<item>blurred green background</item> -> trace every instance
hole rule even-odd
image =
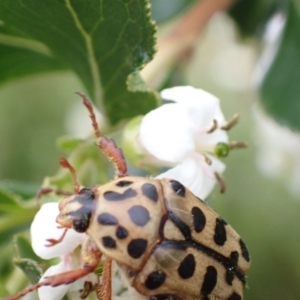
[[[300,291],[300,233],[300,205],[299,194],[292,194],[288,188],[288,175],[283,174],[276,178],[265,178],[257,167],[257,158],[258,148],[255,127],[258,126],[253,115],[253,104],[260,101],[258,92],[252,81],[258,57],[257,45],[250,39],[241,39],[236,26],[230,19],[222,17],[218,19],[212,18],[202,35],[189,65],[183,68],[180,81],[184,77],[184,83],[207,90],[221,99],[221,105],[228,120],[234,113],[240,113],[241,122],[229,132],[230,140],[245,140],[249,142],[249,149],[233,151],[225,160],[227,167],[225,174],[227,192],[221,196],[216,189],[208,200],[211,206],[232,225],[243,238],[247,245],[251,255],[252,263],[248,276],[248,286],[245,292],[245,300],[292,300],[299,299]],[[65,154],[56,148],[57,138],[68,133],[66,123],[67,117],[80,100],[73,92],[85,90],[81,82],[72,72],[54,72],[25,77],[4,83],[0,88],[0,139],[1,143],[0,168],[0,185],[6,187],[19,186],[24,190],[24,182],[29,194],[36,191],[42,183],[44,177],[54,175],[59,168],[58,159]],[[12,252],[12,240],[4,240],[2,244],[1,253]],[[0,260],[0,270],[10,270],[12,266],[9,261]],[[223,50],[212,54],[216,46]],[[280,145],[281,136],[277,136]],[[89,124],[89,118],[84,120]],[[270,147],[270,153],[274,150]],[[84,114],[86,109],[82,108]]]

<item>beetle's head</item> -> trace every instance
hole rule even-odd
[[[95,196],[93,190],[86,188],[80,190],[78,194],[70,195],[72,196],[67,196],[60,202],[59,207],[60,212],[55,221],[60,224],[64,228],[72,228],[78,232],[84,232],[88,229],[90,221],[91,216],[94,208],[95,202]]]

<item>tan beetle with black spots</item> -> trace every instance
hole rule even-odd
[[[61,166],[70,170],[74,178],[74,194],[66,196],[59,205],[60,212],[56,220],[65,230],[60,240],[49,239],[49,247],[62,241],[68,229],[72,228],[79,232],[85,232],[88,237],[82,246],[82,268],[48,277],[43,281],[28,288],[6,300],[15,300],[44,285],[56,286],[70,283],[94,271],[97,267],[103,254],[105,258],[101,283],[95,288],[98,298],[104,300],[111,300],[112,260],[116,261],[123,281],[127,283],[134,299],[144,299],[163,300],[167,299],[202,300],[242,300],[245,283],[245,274],[250,264],[249,254],[243,241],[233,228],[229,225],[201,200],[194,195],[178,181],[167,179],[162,180],[127,176],[127,166],[121,150],[115,145],[114,141],[102,136],[99,130],[91,104],[84,94],[78,92],[89,111],[99,147],[116,167],[116,178],[109,183],[91,188],[80,188],[74,170],[65,158],[60,160]],[[87,285],[81,295],[86,296],[93,288]]]

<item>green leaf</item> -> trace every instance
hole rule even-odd
[[[262,1],[260,0],[245,0],[241,1],[236,1],[229,11],[229,13],[237,23],[239,27],[241,33],[246,36],[251,35],[255,35],[259,30],[262,25],[273,12],[278,9],[278,5],[283,5],[279,1],[267,0]]]
[[[17,233],[25,230],[28,229],[37,211],[35,210],[23,210],[25,211],[20,211],[15,214],[10,214],[6,216],[1,217],[0,220],[0,235],[1,233],[0,245],[5,243],[9,240],[10,240],[13,235]]]
[[[12,180],[2,180],[4,181],[0,181],[0,192],[1,194],[1,189],[3,189],[7,191],[18,195],[19,196],[14,195],[16,201],[17,200],[18,200],[20,195],[23,199],[26,199],[33,198],[41,187],[38,185],[27,182]]]
[[[13,46],[16,42],[11,41],[8,36],[0,33],[0,83],[3,83],[9,80],[27,75],[43,72],[50,71],[61,70],[66,68],[61,62],[43,54],[26,49],[22,49],[14,47],[9,45],[11,43]]]
[[[13,260],[14,264],[20,268],[28,278],[32,284],[34,284],[38,282],[41,277],[43,273],[42,269],[39,267],[38,263],[33,260],[29,259],[18,258],[14,258]]]
[[[263,81],[261,88],[261,96],[262,102],[267,112],[273,116],[279,123],[286,125],[295,130],[300,130],[300,120],[299,116],[300,106],[300,86],[299,82],[300,74],[300,16],[299,12],[292,1],[288,11],[287,21],[279,49],[275,58]]]
[[[17,210],[20,210],[21,206],[20,201],[21,200],[18,196],[7,190],[2,188],[0,188],[0,211],[1,213],[14,212]]]
[[[31,244],[28,239],[28,238],[25,237],[20,235],[16,235],[18,236],[15,236],[13,241],[16,251],[16,258],[23,258],[25,257],[31,259],[35,261],[39,261],[41,260],[34,252],[32,248]]]
[[[138,72],[135,72],[131,74],[128,76],[127,82],[127,85],[129,90],[134,92],[137,91],[147,91],[147,86]]]
[[[125,118],[130,118],[138,114],[144,114],[158,105],[158,98],[156,94],[149,91],[143,91],[131,92],[127,90],[126,82],[128,75],[141,69],[143,65],[150,61],[154,55],[155,37],[155,27],[150,18],[149,4],[147,0],[105,0],[101,1],[93,0],[62,0],[44,1],[36,0],[23,2],[7,0],[2,0],[0,8],[0,14],[2,38],[0,42],[0,47],[9,47],[14,46],[18,52],[16,59],[20,61],[22,51],[35,50],[39,61],[43,55],[45,60],[58,60],[53,69],[68,68],[74,70],[81,79],[98,107],[108,115],[109,119],[113,124]],[[36,67],[29,68],[30,72],[37,71]],[[19,76],[26,72],[18,70]],[[35,64],[33,57],[29,62]],[[44,63],[42,68],[47,69]],[[6,50],[0,49],[0,53]]]

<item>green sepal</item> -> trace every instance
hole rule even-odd
[[[36,261],[30,259],[24,258],[14,258],[13,261],[13,263],[21,269],[28,278],[32,284],[34,284],[38,282],[42,276],[43,272]]]

